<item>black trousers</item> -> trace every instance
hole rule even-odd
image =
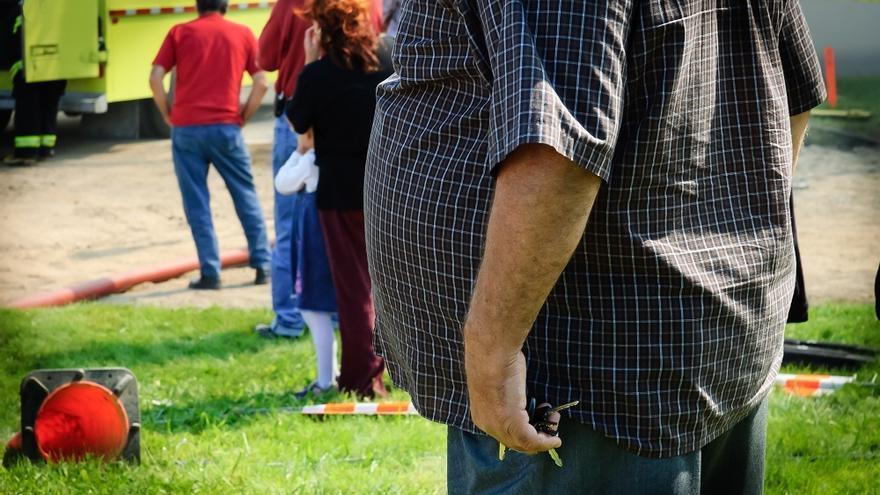
[[[809,306],[805,289],[804,277],[802,263],[798,243],[794,212],[793,199],[793,194],[790,200],[790,214],[792,226],[792,233],[794,244],[796,263],[796,283],[788,316],[787,323],[799,323],[808,321],[808,312]]]
[[[25,82],[23,74],[19,72],[13,80],[13,96],[15,100],[14,122],[15,136],[15,156],[19,158],[35,158],[39,156],[51,156],[56,140],[57,118],[60,99],[64,92],[66,85],[66,80],[30,83]]]

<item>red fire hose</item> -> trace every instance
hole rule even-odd
[[[185,273],[200,268],[197,257],[191,257],[147,268],[136,269],[116,276],[93,279],[60,289],[31,295],[14,301],[8,305],[13,308],[29,308],[58,306],[84,300],[93,299],[116,293],[123,292],[136,285],[147,282],[157,283],[181,276]],[[250,258],[247,249],[236,249],[221,253],[221,263],[224,268],[246,264]]]

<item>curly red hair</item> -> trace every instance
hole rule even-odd
[[[350,70],[361,70],[368,73],[379,69],[379,62],[376,51],[378,37],[373,28],[368,13],[369,5],[367,0],[311,0],[306,2],[302,12],[305,17],[316,22],[322,30],[319,43],[324,53],[336,63]]]

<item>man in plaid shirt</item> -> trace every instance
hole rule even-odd
[[[810,110],[825,98],[817,57],[797,0],[640,2],[636,1],[412,0],[403,5],[394,56],[396,75],[381,84],[366,178],[367,239],[377,318],[377,344],[396,383],[408,390],[422,416],[448,424],[449,492],[639,493],[761,492],[767,396],[781,362],[783,329],[794,284],[794,260],[788,206],[792,174]],[[538,432],[529,422],[528,401],[530,397],[556,405],[576,400],[554,437]],[[514,452],[498,461],[498,442],[525,454],[556,448],[566,465],[559,471],[547,455],[529,456]]]

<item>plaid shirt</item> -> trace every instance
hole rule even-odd
[[[568,413],[637,454],[654,457],[677,456],[702,447],[739,421],[769,392],[781,361],[783,330],[794,281],[793,249],[788,209],[792,166],[789,118],[822,102],[824,95],[819,63],[797,0],[740,1],[412,0],[404,4],[394,56],[396,74],[380,85],[366,178],[367,239],[377,318],[377,341],[395,382],[411,393],[415,406],[425,417],[473,432],[463,369],[462,328],[482,254],[494,185],[493,168],[523,143],[545,143],[604,181],[581,243],[547,299],[525,343],[529,395],[557,404],[579,399],[582,403]]]

